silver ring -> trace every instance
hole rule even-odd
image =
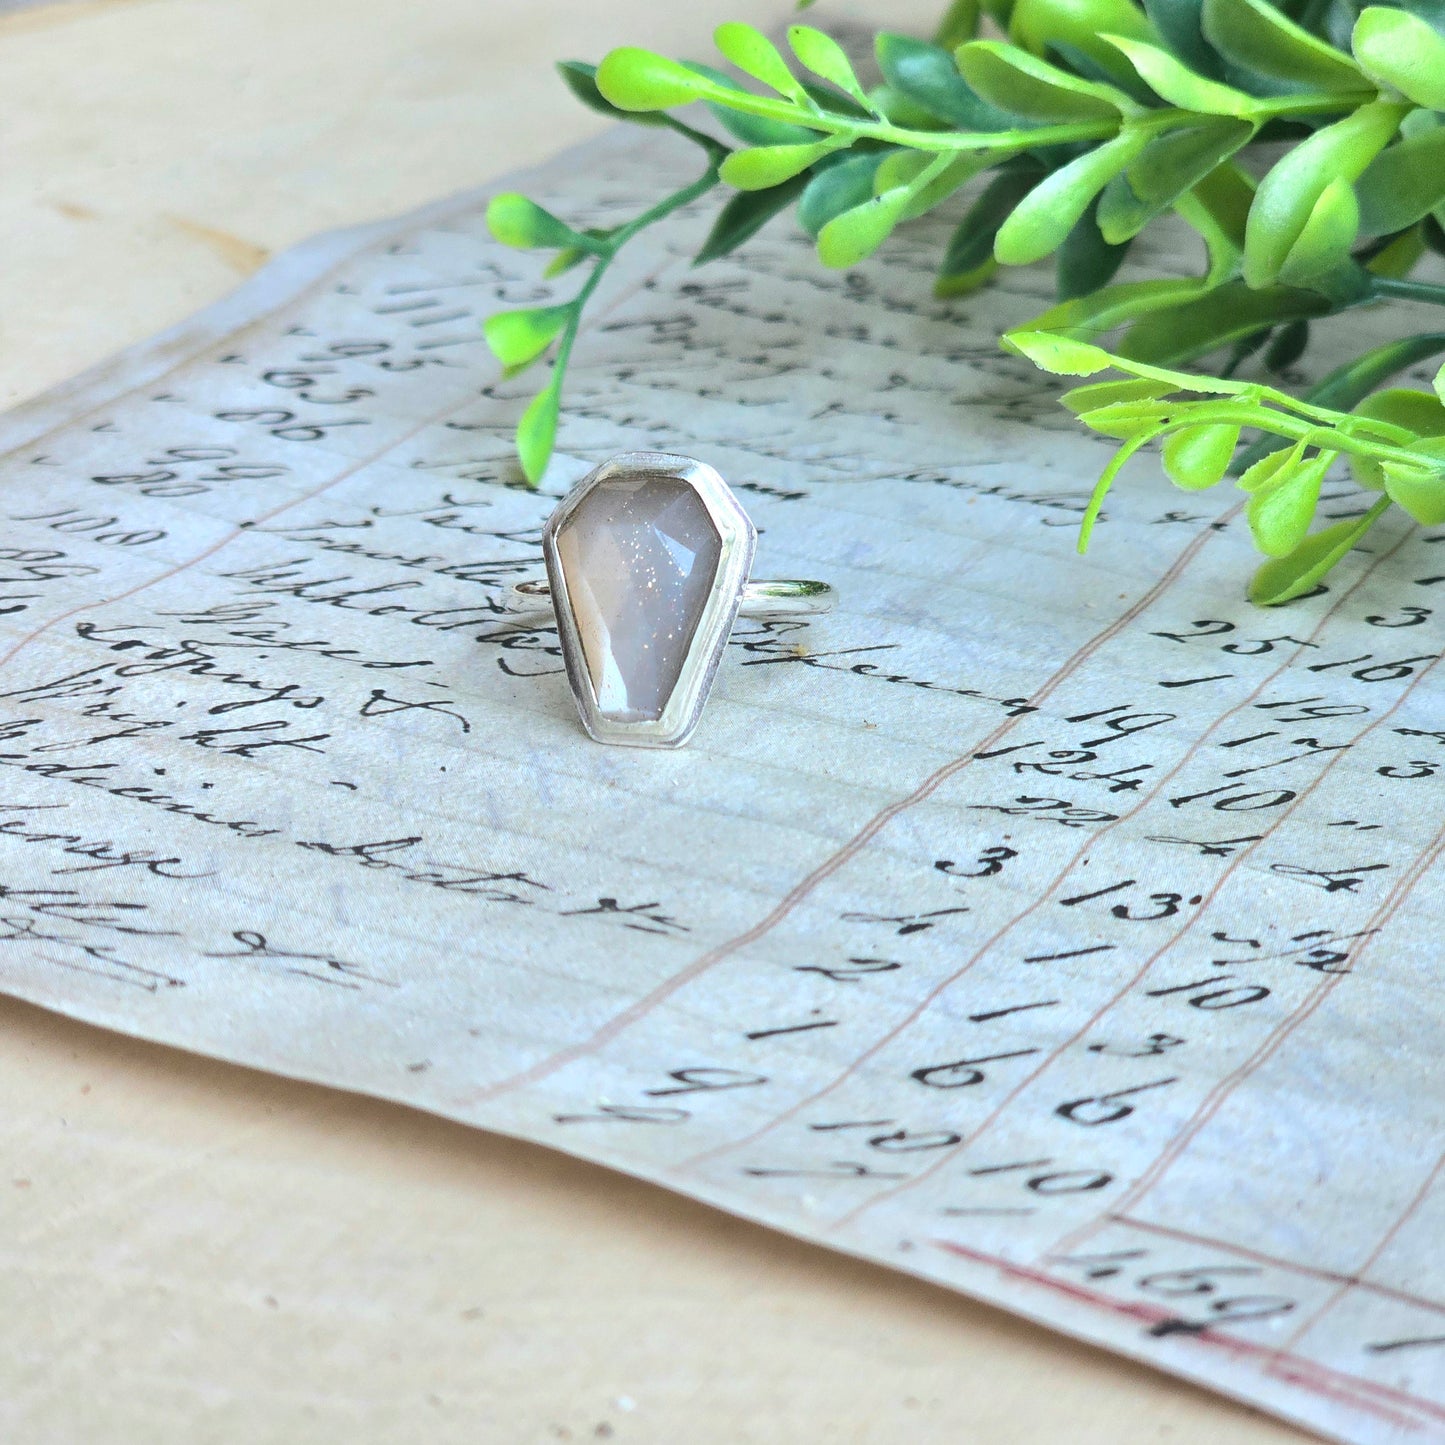
[[[835,591],[829,583],[798,579],[780,579],[768,581],[748,581],[744,586],[738,612],[739,617],[762,619],[801,617],[824,614],[832,610]],[[537,574],[514,582],[498,603],[504,613],[515,616],[551,616],[553,612],[551,585],[544,572],[539,568]]]
[[[611,458],[580,480],[550,515],[541,537],[546,576],[515,582],[501,605],[506,612],[530,613],[552,606],[567,675],[585,730],[598,742],[651,747],[680,747],[696,728],[730,632],[739,613],[772,618],[815,615],[831,609],[834,593],[827,583],[797,580],[749,583],[757,530],[723,479],[711,466],[686,456],[633,451]]]

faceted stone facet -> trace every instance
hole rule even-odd
[[[722,542],[701,498],[687,482],[664,474],[635,473],[605,477],[582,499],[557,531],[556,544],[588,673],[601,716],[621,722],[659,719],[673,692],[717,573]]]

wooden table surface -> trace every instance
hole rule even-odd
[[[1069,1445],[1169,1442],[1256,1445],[1304,1438],[1251,1411],[905,1277],[787,1239],[591,1165],[391,1106],[289,1082],[131,1041],[0,999],[0,1437],[17,1445],[308,1445],[312,1442],[501,1445],[604,1439],[674,1445],[1069,1441]],[[631,40],[701,56],[716,19],[784,20],[784,0],[709,0],[692,6],[609,0],[85,0],[22,11],[0,21],[0,403],[9,406],[215,299],[273,253],[317,230],[394,212],[540,158],[601,125],[554,81],[549,62]],[[924,31],[934,7],[914,0],[873,0],[873,21]],[[868,5],[829,2],[820,22],[870,16]]]

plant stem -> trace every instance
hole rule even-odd
[[[1306,115],[1321,114],[1332,111],[1352,111],[1379,98],[1377,90],[1371,89],[1352,92],[1317,93],[1257,99],[1250,108],[1251,114],[1248,118],[1261,120]]]
[[[1125,121],[1152,129],[1199,123],[1199,114],[1175,107],[1160,107],[1121,117],[991,132],[917,130],[818,110],[806,109],[790,101],[720,87],[703,98],[729,109],[853,139],[867,138],[922,151],[1004,151],[1111,138]],[[1375,96],[1373,91],[1323,93],[1258,99],[1251,107],[1250,118],[1261,122],[1274,118],[1353,110]]]
[[[1207,417],[1207,424],[1236,424],[1242,427],[1257,428],[1325,450],[1342,451],[1384,462],[1418,463],[1419,458],[1406,447],[1358,435],[1338,427],[1311,425],[1306,420],[1270,411],[1266,408],[1210,406]],[[1149,438],[1202,424],[1199,416],[1186,413],[1161,423]]]
[[[1376,277],[1371,282],[1371,291],[1378,296],[1415,300],[1437,305],[1445,305],[1445,286],[1404,278]]]
[[[572,301],[573,313],[559,339],[549,385],[559,387],[579,331],[582,314],[606,271],[623,246],[642,230],[702,196],[719,184],[718,166],[727,148],[709,140],[710,165],[701,176],[609,234],[588,277]]]

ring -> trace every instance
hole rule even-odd
[[[758,531],[716,469],[691,457],[651,452],[630,452],[614,457],[587,474],[560,502],[544,526],[542,541],[546,575],[513,584],[502,610],[522,614],[552,605],[569,683],[585,730],[598,742],[649,747],[681,747],[695,730],[733,625],[740,612],[769,618],[816,615],[831,609],[834,593],[829,584],[811,581],[748,582]]]
[[[826,582],[795,580],[749,581],[744,585],[738,617],[769,619],[818,615],[829,612],[833,607],[834,589]],[[538,574],[515,582],[500,601],[501,610],[510,615],[552,615],[551,584],[540,568]]]

